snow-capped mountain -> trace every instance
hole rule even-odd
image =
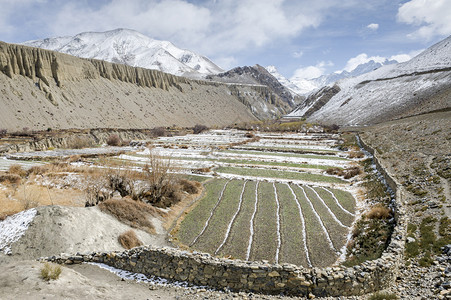
[[[356,77],[345,78],[310,94],[308,98],[290,113],[288,117],[306,117],[311,121],[318,121],[324,123],[334,123],[342,125],[357,125],[375,123],[416,114],[451,108],[451,80],[451,36],[432,46],[407,62],[396,64],[389,64],[372,71]]]
[[[223,72],[223,70],[212,62],[207,58],[194,52],[178,48],[168,41],[161,41],[150,38],[136,31],[128,29],[117,29],[112,31],[100,32],[86,32],[78,34],[72,37],[58,37],[24,42],[23,45],[57,51],[68,54],[84,58],[90,58],[125,64],[135,67],[139,67],[158,70],[180,76],[196,77]]]
[[[314,84],[307,80],[301,81],[296,81],[296,83],[294,83],[289,80],[279,73],[275,66],[267,66],[266,69],[269,73],[273,76],[284,86],[294,95],[303,95],[308,93],[317,88]]]
[[[399,62],[395,60],[389,60],[387,59],[383,62],[378,62],[371,60],[365,63],[359,65],[349,72],[345,70],[340,72],[336,72],[329,74],[321,76],[311,80],[317,85],[315,86],[319,87],[325,86],[336,82],[339,80],[346,78],[355,77],[375,70],[385,65],[395,64]]]
[[[395,60],[386,60],[383,62],[377,62],[372,60],[365,63],[359,65],[351,71],[349,72],[345,70],[340,72],[336,72],[321,76],[317,78],[311,79],[307,79],[298,77],[294,77],[287,79],[282,75],[278,73],[276,68],[273,66],[268,66],[266,69],[275,77],[279,80],[282,84],[293,92],[299,95],[307,95],[313,91],[320,89],[325,86],[332,84],[342,79],[347,78],[358,76],[375,70],[385,65],[394,64],[399,63]]]

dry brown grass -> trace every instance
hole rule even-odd
[[[19,185],[4,185],[4,189],[0,189],[0,219],[5,217],[33,207],[35,207],[54,204],[54,205],[73,206],[78,206],[76,207],[84,206],[84,195],[82,191],[70,188],[66,189],[59,189],[53,188],[47,189],[47,187],[34,184],[21,184]]]
[[[202,184],[200,182],[187,180],[188,179],[180,179],[178,182],[178,183],[183,191],[187,192],[189,194],[197,194],[201,189]]]
[[[0,183],[17,185],[18,184],[20,184],[22,179],[20,175],[14,174],[3,173],[1,174],[0,175]]]
[[[113,134],[109,136],[106,142],[109,146],[118,146],[122,144],[122,142],[120,138],[117,134]]]
[[[9,167],[8,173],[17,175],[21,177],[23,177],[28,173],[21,167],[23,166],[16,164],[14,164]]]
[[[54,280],[58,279],[62,271],[61,265],[51,264],[47,262],[46,262],[40,271],[41,275],[41,278],[47,281]]]
[[[202,167],[204,168],[199,168],[191,170],[193,171],[193,172],[198,174],[201,173],[207,173],[211,172],[211,168],[209,167]]]
[[[362,173],[361,169],[357,166],[353,166],[345,169],[343,169],[336,167],[327,169],[326,172],[327,174],[332,175],[342,176],[346,179],[349,179]]]
[[[99,207],[102,211],[107,212],[114,216],[120,221],[134,228],[137,228],[153,234],[155,231],[154,227],[150,219],[151,216],[155,216],[153,217],[164,215],[164,213],[153,207],[147,204],[140,201],[136,201],[129,198],[124,198],[120,199],[109,199],[99,204]]]
[[[380,204],[376,204],[378,205],[373,206],[367,214],[367,217],[371,219],[385,219],[389,218],[390,214],[390,210],[386,207]]]
[[[143,244],[139,239],[136,234],[135,231],[131,230],[129,230],[119,235],[118,240],[121,245],[126,249],[129,249],[143,245]]]
[[[359,151],[350,151],[348,155],[348,157],[352,159],[355,158],[363,158],[364,156],[363,152]]]

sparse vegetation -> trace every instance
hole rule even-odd
[[[57,280],[62,272],[62,269],[60,265],[53,264],[46,262],[40,271],[41,278],[47,281],[53,280]]]
[[[109,146],[120,146],[122,142],[118,134],[113,134],[109,136],[106,142]]]
[[[342,176],[346,179],[349,179],[358,175],[362,173],[361,169],[357,166],[353,166],[355,167],[350,167],[345,169],[339,168],[338,167],[328,168],[326,171],[327,174],[332,175]]]
[[[204,131],[208,130],[208,127],[204,125],[196,124],[193,128],[193,132],[194,134],[198,134]]]
[[[99,204],[99,208],[103,211],[107,212],[116,217],[120,221],[134,228],[141,229],[150,233],[154,233],[154,227],[152,223],[149,219],[150,216],[157,216],[163,214],[155,208],[145,203],[138,201],[133,200],[129,198],[124,198],[122,199],[109,199]]]
[[[167,132],[166,128],[162,127],[156,127],[151,130],[151,134],[155,137],[160,137],[167,136]]]
[[[74,149],[80,149],[84,148],[93,147],[94,145],[93,141],[87,136],[75,136],[74,138],[70,139],[67,143],[67,148]]]
[[[136,234],[135,231],[131,230],[129,230],[119,235],[118,240],[121,245],[126,249],[129,249],[143,245],[143,244],[139,239]]]
[[[390,217],[390,210],[386,207],[381,204],[377,204],[373,206],[367,214],[367,217],[370,219],[386,219]]]

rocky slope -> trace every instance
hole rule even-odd
[[[139,67],[158,70],[175,75],[197,77],[204,75],[219,73],[224,71],[207,58],[194,52],[178,48],[168,41],[161,41],[152,39],[134,30],[126,29],[121,28],[105,32],[86,32],[78,34],[72,37],[58,37],[24,42],[23,45],[61,52],[79,57],[103,60],[115,63],[120,63],[135,67]]]
[[[289,89],[280,83],[278,79],[275,77],[263,67],[258,64],[254,66],[237,67],[226,72],[214,75],[209,75],[205,78],[210,81],[239,84],[266,86],[278,96],[282,99],[285,104],[285,107],[290,108],[301,101],[303,97],[294,93]]]
[[[237,122],[255,120],[255,118],[271,118],[288,112],[289,107],[280,97],[265,86],[237,85],[214,83],[180,77],[153,70],[138,68],[91,59],[83,59],[51,51],[0,42],[0,107],[0,128],[15,130],[27,127],[31,129],[64,128],[144,128],[175,125],[184,126],[192,126],[196,124],[215,125],[225,125]]]
[[[326,123],[334,123],[342,125],[358,125],[375,123],[436,110],[447,109],[451,106],[451,83],[449,79],[451,75],[451,36],[426,50],[408,62],[394,65],[387,65],[369,73],[353,78],[344,79],[334,84],[339,88],[326,87],[329,94],[327,102],[322,96],[322,91],[312,95],[288,115],[292,117],[308,117],[310,121],[316,121]]]

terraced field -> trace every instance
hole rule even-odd
[[[245,150],[246,146],[233,146],[223,150],[199,151],[191,148],[190,155],[183,155],[180,149],[165,149],[167,154],[177,153],[176,161],[185,162],[208,162],[213,165],[212,178],[205,184],[206,192],[181,222],[175,237],[178,241],[192,249],[223,257],[237,258],[245,260],[263,260],[273,263],[290,263],[307,267],[321,267],[333,265],[343,252],[355,217],[356,201],[351,193],[348,181],[326,174],[324,170],[331,167],[339,167],[344,168],[353,163],[345,154],[334,147],[336,141],[331,136],[274,135],[262,135],[259,142],[254,142]],[[315,154],[299,153],[298,149],[315,151]],[[219,144],[215,138],[215,147]]]
[[[352,221],[355,205],[350,194],[341,192],[328,188],[305,185],[259,181],[214,179],[206,184],[207,194],[182,222],[177,236],[180,241],[195,250],[207,252],[220,256],[238,258],[248,260],[266,260],[272,263],[291,263],[304,266],[327,266],[334,263],[345,245]],[[348,202],[341,199],[346,195]],[[347,206],[350,211],[344,209],[343,205]]]

